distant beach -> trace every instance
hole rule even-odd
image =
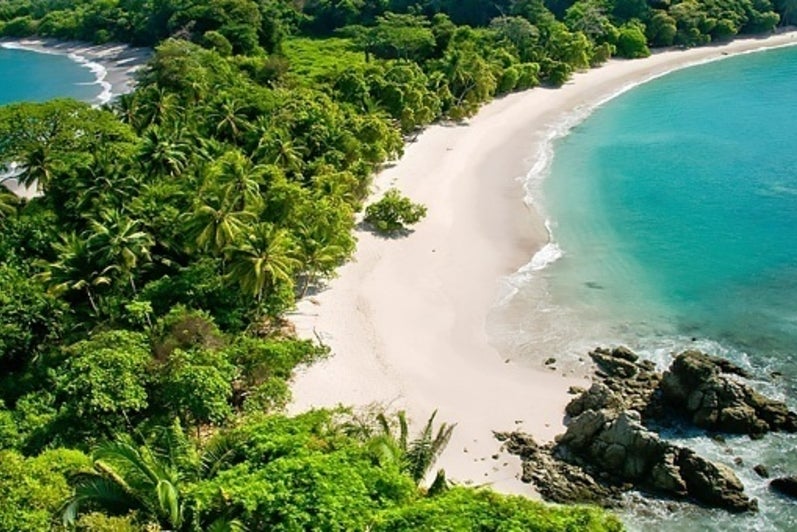
[[[135,73],[142,68],[150,58],[152,54],[152,50],[145,48],[137,48],[117,43],[98,45],[88,43],[39,38],[27,39],[0,39],[0,47],[8,49],[23,49],[37,52],[66,55],[76,62],[84,65],[94,73],[98,84],[103,88],[97,98],[97,103],[103,104],[108,102],[115,96],[129,92],[135,87]]]
[[[152,55],[152,50],[145,48],[137,48],[118,43],[99,45],[87,43],[38,38],[27,39],[0,39],[0,47],[12,50],[16,49],[33,51],[39,53],[64,55],[92,71],[99,86],[98,95],[91,103],[101,105],[109,102],[116,96],[130,92],[135,86],[135,75],[145,65]],[[14,179],[7,179],[3,183],[9,190],[23,197],[32,197],[35,193],[35,189],[25,189],[19,186]]]
[[[561,89],[538,88],[494,101],[463,125],[440,124],[429,128],[406,148],[404,158],[375,178],[374,198],[393,186],[428,207],[428,215],[407,238],[385,239],[360,230],[357,254],[321,292],[300,302],[292,318],[301,336],[320,339],[332,349],[333,356],[300,372],[295,381],[292,412],[338,404],[366,406],[374,401],[394,409],[405,409],[417,425],[438,408],[437,420],[459,423],[440,464],[455,481],[491,485],[500,491],[530,494],[532,488],[519,482],[520,460],[499,451],[492,432],[520,429],[545,442],[563,431],[563,414],[570,386],[587,386],[586,373],[578,368],[558,369],[557,361],[536,369],[512,361],[494,348],[485,328],[488,312],[507,292],[506,278],[520,269],[544,262],[549,236],[543,220],[533,207],[521,182],[528,172],[544,163],[550,141],[587,116],[591,110],[628,89],[672,71],[742,53],[797,44],[797,33],[790,32],[693,49],[662,51],[642,60],[611,60],[602,67],[579,73]],[[558,353],[539,353],[539,359],[556,358]]]

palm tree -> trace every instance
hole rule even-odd
[[[142,512],[146,517],[156,520],[160,525],[169,529],[179,529],[183,522],[183,507],[179,492],[180,474],[173,465],[164,463],[147,447],[137,448],[128,441],[121,440],[100,445],[93,453],[94,466],[91,471],[76,475],[74,493],[65,503],[62,515],[64,526],[73,526],[81,509],[87,506],[98,507],[112,514],[121,515],[134,511]]]
[[[145,133],[140,155],[140,160],[150,175],[167,175],[173,177],[180,176],[186,169],[190,161],[192,146],[175,133],[170,134],[157,127],[150,127]]]
[[[319,276],[333,276],[336,267],[348,257],[353,246],[353,241],[348,242],[352,245],[345,246],[335,241],[334,229],[320,220],[311,220],[310,223],[302,223],[298,228],[297,232],[298,254],[303,272],[304,281],[300,294],[300,298],[305,296],[309,287],[316,282]]]
[[[417,485],[421,484],[429,471],[449,442],[456,424],[450,425],[442,422],[435,433],[434,426],[434,420],[438,411],[435,410],[418,436],[412,440],[409,439],[408,424],[405,411],[398,412],[396,422],[391,422],[384,413],[378,414],[376,419],[381,433],[371,439],[371,444],[381,457],[398,461],[402,470],[411,476]],[[441,469],[437,473],[429,491],[433,492],[446,487],[445,472]],[[398,434],[394,430],[394,425],[398,425]]]
[[[235,100],[230,98],[226,98],[220,104],[217,109],[211,112],[209,117],[214,123],[215,130],[219,138],[230,140],[236,142],[242,133],[251,128],[251,124],[247,121],[246,106]]]
[[[44,143],[35,143],[22,153],[20,165],[21,172],[16,177],[18,182],[28,188],[35,186],[37,191],[44,192],[48,189],[51,182],[54,176],[56,163],[52,156],[48,145]]]
[[[264,183],[264,166],[255,164],[238,150],[228,152],[218,160],[217,169],[219,175],[217,180],[224,188],[224,195],[229,197],[235,209],[240,211],[249,210],[262,201],[260,188]]]
[[[17,208],[19,204],[19,199],[16,195],[9,191],[0,183],[0,220],[17,212]]]
[[[150,261],[150,249],[154,244],[154,240],[149,233],[139,230],[139,222],[126,217],[119,210],[105,210],[100,213],[100,220],[90,220],[90,234],[88,240],[89,247],[99,262],[104,265],[103,272],[108,273],[117,270],[129,283],[135,295],[137,292],[133,274],[141,262]]]
[[[293,282],[292,276],[299,263],[294,257],[294,247],[289,235],[285,230],[275,228],[269,224],[260,223],[256,225],[243,241],[230,247],[230,264],[228,279],[239,284],[242,290],[255,298],[260,313],[264,296],[280,282],[293,287]]]
[[[72,527],[83,509],[97,509],[115,515],[123,515],[133,511],[139,512],[143,518],[154,521],[164,530],[197,530],[240,531],[244,529],[239,521],[221,517],[209,523],[202,523],[196,509],[189,504],[181,490],[184,481],[212,478],[235,457],[237,440],[228,434],[220,434],[211,439],[199,454],[178,423],[168,427],[155,427],[156,445],[136,446],[130,438],[124,438],[101,445],[92,453],[93,467],[91,471],[80,473],[73,477],[74,492],[63,504],[62,519],[65,526]]]
[[[61,242],[53,243],[53,248],[58,256],[57,260],[51,263],[41,263],[45,269],[35,277],[49,286],[49,291],[56,296],[70,292],[80,292],[85,294],[95,314],[100,314],[95,289],[100,286],[108,286],[111,282],[111,278],[103,271],[98,268],[90,250],[87,240],[74,233],[70,233],[61,237]]]
[[[218,254],[224,252],[243,232],[247,225],[256,219],[249,211],[236,211],[232,202],[227,194],[210,194],[204,201],[197,206],[193,213],[188,213],[183,217],[186,221],[186,232],[199,250],[211,250]]]
[[[286,132],[279,130],[280,131],[267,133],[260,138],[256,151],[256,156],[264,159],[267,163],[276,165],[296,175],[300,175],[304,167],[304,158],[307,152],[305,147],[297,144]]]

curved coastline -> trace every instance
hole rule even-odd
[[[151,50],[144,48],[137,48],[122,44],[115,43],[100,45],[80,42],[66,41],[44,38],[28,38],[24,39],[0,39],[0,47],[48,54],[65,55],[75,62],[92,71],[96,79],[95,83],[101,87],[101,93],[95,98],[97,106],[107,103],[117,96],[132,91],[135,84],[134,74],[144,66],[152,54]]]
[[[100,85],[101,91],[92,104],[103,105],[109,102],[115,97],[132,91],[135,86],[135,73],[147,63],[152,54],[151,50],[144,48],[136,48],[122,44],[93,45],[88,43],[61,41],[50,39],[10,39],[2,38],[0,42],[0,47],[13,50],[23,50],[46,54],[65,55],[75,62],[91,70],[96,78],[95,84]],[[16,171],[12,168],[10,173],[0,177],[3,185],[18,196],[29,198],[36,195],[35,187],[24,188],[12,177]]]
[[[531,488],[519,481],[520,461],[499,450],[491,432],[519,428],[546,442],[563,430],[563,412],[569,386],[586,384],[582,375],[525,366],[504,358],[492,345],[485,328],[487,314],[502,295],[506,297],[506,279],[542,264],[535,256],[550,243],[550,235],[526,184],[530,170],[544,176],[553,140],[566,133],[599,105],[638,85],[680,69],[733,55],[797,44],[797,31],[762,38],[740,39],[725,44],[686,50],[667,50],[638,61],[613,60],[600,68],[576,74],[571,82],[558,89],[538,88],[491,102],[464,126],[436,125],[424,131],[395,166],[382,172],[375,180],[375,197],[394,186],[428,207],[429,214],[409,237],[389,241],[360,230],[355,260],[345,265],[325,290],[300,302],[292,317],[300,336],[323,339],[334,355],[296,375],[291,412],[340,404],[364,406],[374,402],[405,410],[418,424],[437,408],[439,420],[459,423],[440,462],[451,478],[468,483],[490,484],[499,491],[530,494]],[[540,357],[555,357],[557,353],[539,353]]]

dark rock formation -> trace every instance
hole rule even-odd
[[[519,433],[495,434],[498,439],[505,442],[505,449],[522,458],[522,482],[533,483],[542,497],[546,500],[559,503],[570,503],[574,502],[594,504],[605,506],[618,506],[620,499],[621,489],[597,481],[583,469],[556,458],[552,455],[552,445],[538,446],[531,436]]]
[[[769,431],[782,430],[792,432],[797,432],[797,414],[789,411],[785,404],[768,399],[748,386],[730,377],[730,373],[738,376],[745,375],[744,371],[723,360],[695,351],[689,351],[679,354],[662,378],[660,386],[663,401],[686,413],[697,427],[723,432],[759,436]]]
[[[676,446],[660,438],[651,428],[685,419],[697,426],[714,431],[713,439],[725,441],[720,433],[747,433],[756,438],[770,430],[797,431],[797,414],[789,411],[785,404],[768,399],[740,381],[748,376],[744,370],[727,361],[695,351],[687,351],[677,356],[668,371],[661,375],[652,362],[642,360],[628,348],[597,349],[589,354],[596,364],[596,382],[587,390],[571,389],[569,393],[580,393],[565,407],[569,422],[566,432],[558,437],[555,444],[540,446],[524,434],[504,434],[500,436],[507,449],[523,459],[523,480],[534,484],[544,498],[557,502],[585,502],[616,506],[621,492],[635,488],[677,499],[687,499],[733,512],[756,511],[758,502],[746,496],[742,484],[730,468],[704,459],[690,449]],[[797,476],[771,482],[772,489],[797,497]],[[769,474],[762,465],[754,469],[761,477]]]
[[[634,411],[604,410],[586,410],[571,422],[565,434],[559,438],[555,453],[560,456],[589,470],[596,470],[610,476],[617,482],[625,482],[676,498],[689,497],[709,506],[722,508],[734,512],[757,510],[757,503],[744,495],[744,487],[732,471],[724,466],[710,462],[698,456],[691,450],[671,445],[643,426],[640,415]]]
[[[771,489],[785,496],[797,499],[797,476],[793,476],[789,477],[783,477],[772,480],[769,485]]]
[[[635,410],[643,414],[643,418],[657,419],[663,417],[663,408],[657,391],[661,380],[661,374],[655,371],[655,364],[645,360],[639,361],[637,355],[624,347],[610,349],[598,348],[589,354],[598,367],[597,374],[602,384],[614,392],[621,402],[622,408]]]
[[[757,464],[753,469],[753,470],[759,477],[764,478],[769,478],[770,474],[768,469],[765,465],[761,464]]]

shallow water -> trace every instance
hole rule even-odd
[[[20,101],[44,101],[60,97],[70,97],[86,101],[94,101],[104,89],[97,81],[97,74],[92,68],[92,64],[81,64],[65,55],[41,53],[25,50],[0,47],[0,105]]]
[[[553,144],[554,156],[541,181],[539,173],[530,176],[531,193],[549,222],[553,243],[512,279],[516,293],[491,314],[489,329],[503,353],[536,366],[549,356],[557,357],[559,371],[577,371],[587,350],[595,345],[626,344],[664,366],[675,351],[694,346],[731,358],[754,371],[759,389],[787,400],[794,409],[797,386],[797,129],[791,117],[797,116],[797,47],[741,56],[682,70],[643,85],[611,100]],[[797,437],[776,435],[759,442],[737,437],[721,448],[705,437],[677,437],[706,455],[730,464],[762,507],[757,516],[741,517],[684,506],[648,505],[626,515],[629,527],[668,530],[797,529],[797,506],[771,494],[750,468],[764,462],[772,472],[797,474]],[[737,455],[745,460],[742,467],[733,463]],[[769,377],[774,370],[784,376]]]

